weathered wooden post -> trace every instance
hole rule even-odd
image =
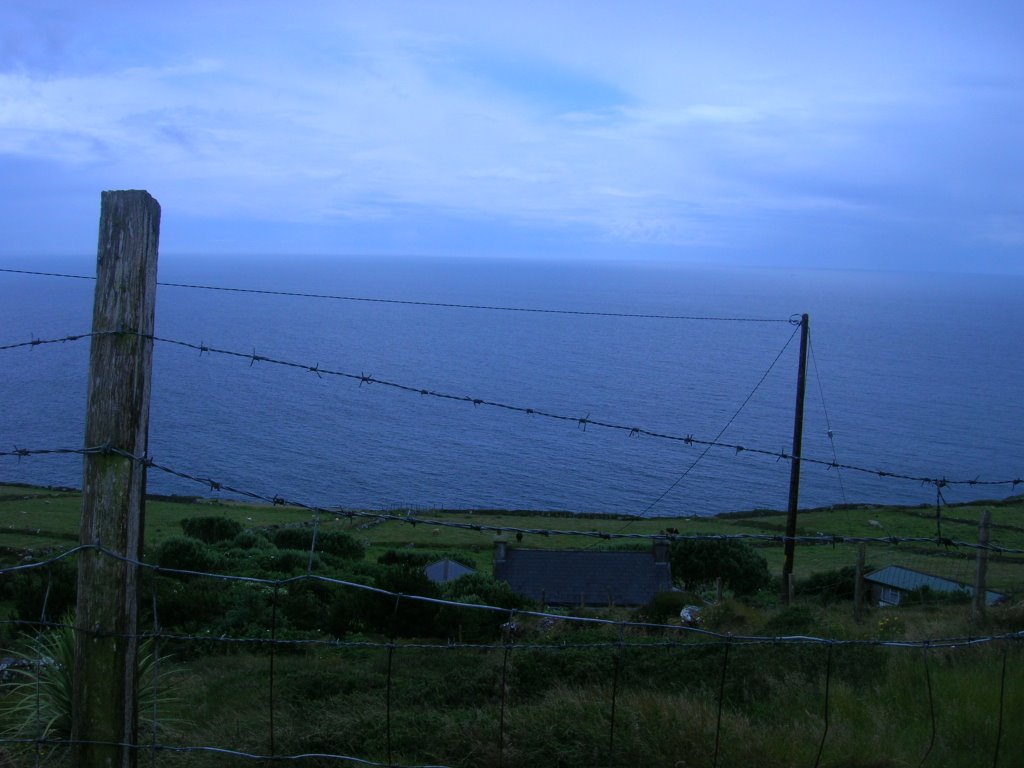
[[[142,550],[146,466],[130,457],[109,453],[95,453],[84,458],[80,544],[101,546],[119,557],[87,549],[79,555],[72,727],[73,764],[79,768],[133,768],[137,763],[137,664],[138,566]],[[158,202],[145,191],[102,192],[90,361],[85,436],[86,447],[107,446],[137,457],[147,452],[160,210]]]
[[[987,509],[981,513],[979,525],[979,547],[977,551],[975,585],[972,606],[972,617],[974,621],[979,621],[984,617],[987,606],[987,569],[989,554],[988,548],[990,536],[990,513]]]

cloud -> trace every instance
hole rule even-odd
[[[718,249],[772,240],[773,215],[845,216],[856,222],[933,220],[945,227],[959,206],[991,217],[995,197],[1020,187],[1020,174],[1007,161],[1021,160],[1023,91],[1024,61],[1011,31],[1020,28],[1020,14],[963,13],[940,4],[927,16],[920,5],[843,10],[795,2],[780,3],[767,20],[762,5],[741,3],[722,10],[657,1],[639,10],[611,4],[470,4],[438,1],[413,4],[306,4],[299,11],[268,2],[176,5],[176,11],[133,3],[103,4],[91,16],[59,3],[4,12],[19,41],[0,62],[0,154],[66,167],[106,185],[148,186],[181,215],[208,219],[249,217],[312,226],[397,220],[416,210],[462,220],[501,220],[577,237],[585,230],[596,240]]]

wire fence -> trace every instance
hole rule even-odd
[[[952,478],[910,474],[894,470],[854,465],[807,455],[795,456],[788,452],[741,445],[716,439],[704,439],[691,434],[683,434],[591,418],[590,414],[580,415],[561,414],[543,409],[490,400],[480,397],[442,392],[418,386],[375,378],[372,374],[348,372],[260,355],[256,351],[246,352],[216,348],[205,344],[138,334],[130,330],[120,330],[100,333],[87,333],[52,339],[34,339],[0,346],[0,351],[74,342],[97,335],[141,336],[155,342],[194,350],[200,354],[219,355],[248,361],[250,366],[261,363],[307,372],[320,377],[337,377],[357,382],[360,386],[372,384],[419,396],[497,409],[508,412],[573,424],[579,429],[586,431],[588,427],[597,427],[623,433],[630,437],[643,436],[687,445],[723,449],[737,456],[745,453],[779,461],[798,461],[831,469],[868,474],[884,479],[909,481],[942,489],[953,486],[978,487],[1005,487],[1011,492],[1024,482],[1022,477],[988,480],[973,478]]]
[[[742,721],[732,710],[745,707],[740,690],[765,681],[750,664],[769,661],[790,664],[820,692],[820,716],[805,718],[816,722],[821,734],[805,737],[817,748],[811,765],[820,766],[840,714],[832,699],[835,690],[871,697],[877,689],[857,685],[858,666],[867,662],[904,668],[907,662],[887,660],[885,654],[913,651],[921,654],[926,686],[915,694],[931,722],[918,750],[925,765],[941,732],[937,711],[961,708],[941,699],[931,684],[935,660],[976,668],[993,660],[1001,666],[994,698],[986,696],[993,765],[1021,752],[1017,741],[1004,746],[1004,722],[1019,715],[1020,695],[1011,689],[1011,710],[1007,713],[1007,678],[1018,675],[1024,631],[922,639],[838,639],[795,634],[751,635],[717,632],[694,627],[497,606],[407,594],[308,572],[286,578],[270,579],[163,567],[153,563],[132,561],[95,543],[70,548],[37,562],[0,569],[1,579],[32,571],[51,574],[57,565],[89,553],[141,569],[144,573],[193,584],[207,580],[264,592],[271,609],[268,628],[257,635],[225,636],[181,633],[161,627],[162,611],[154,591],[150,629],[135,636],[159,649],[185,649],[184,658],[209,657],[224,667],[239,665],[251,676],[260,666],[260,702],[245,707],[247,716],[261,713],[257,739],[250,728],[241,740],[250,745],[177,743],[171,739],[176,729],[153,725],[131,748],[146,754],[154,765],[175,765],[174,759],[204,757],[225,765],[225,760],[397,766],[500,765],[524,764],[515,740],[524,736],[512,726],[519,711],[537,706],[527,694],[539,674],[559,669],[562,685],[584,685],[591,700],[587,709],[597,721],[582,729],[591,736],[604,730],[604,738],[592,748],[602,765],[635,764],[636,755],[627,751],[635,740],[631,711],[640,696],[666,689],[700,699],[713,721],[700,731],[715,752],[689,764],[725,765],[729,729]],[[294,721],[295,686],[310,686],[295,670],[312,663],[331,685],[342,669],[359,669],[374,678],[367,691],[380,699],[371,713],[384,716],[373,735],[379,742],[375,752],[359,755],[336,751],[286,751],[302,724]],[[467,762],[463,754],[441,761],[421,761],[409,739],[410,723],[424,716],[424,702],[411,701],[402,686],[422,680],[422,669],[452,668],[453,663],[461,675],[446,674],[437,682],[473,699],[461,705],[492,710],[481,732],[493,729],[487,752]],[[301,584],[315,584],[373,597],[390,616],[393,628],[385,640],[285,636],[283,626],[288,592]],[[403,611],[416,612],[420,606],[486,614],[501,622],[501,640],[486,642],[404,640],[394,628]],[[22,764],[56,764],[78,742],[56,735],[40,722],[34,736],[0,738],[0,743],[21,752]],[[102,636],[90,629],[50,618],[44,598],[39,621],[7,620],[0,627],[52,631],[67,629],[92,637]],[[152,711],[139,713],[156,721],[171,716],[175,706],[155,696]],[[49,691],[39,684],[22,695],[41,709]],[[461,680],[484,674],[489,683],[481,692]],[[37,669],[60,662],[42,655],[27,659]],[[684,682],[665,661],[698,677],[696,684]],[[189,663],[158,657],[160,663],[188,671]],[[445,697],[433,691],[427,706],[441,706]],[[848,701],[839,712],[849,714]]]
[[[570,612],[413,593],[360,579],[318,573],[317,533],[324,519],[377,521],[436,529],[539,538],[566,537],[612,543],[738,540],[766,547],[792,542],[807,548],[863,545],[900,551],[900,558],[953,558],[961,572],[982,552],[1012,568],[1024,563],[1024,548],[947,535],[958,522],[945,504],[943,489],[953,485],[1017,488],[1020,478],[987,481],[919,475],[841,463],[835,454],[825,459],[735,444],[686,434],[468,396],[252,353],[146,335],[153,342],[241,360],[392,389],[402,393],[600,429],[781,461],[794,461],[935,487],[935,536],[822,532],[787,537],[779,533],[591,530],[500,525],[421,514],[328,508],[278,493],[267,494],[106,446],[79,448],[10,448],[0,457],[19,461],[58,455],[117,455],[208,490],[310,515],[313,532],[303,571],[277,578],[133,560],[95,541],[53,550],[0,570],[5,595],[35,579],[38,617],[24,613],[0,622],[6,642],[36,636],[29,650],[0,671],[25,684],[13,696],[29,716],[29,729],[0,736],[0,764],[37,765],[68,763],[78,743],[43,716],[52,699],[44,672],[70,671],[39,640],[65,629],[84,637],[109,637],[57,614],[63,573],[84,557],[101,557],[142,572],[149,583],[148,629],[122,636],[151,644],[158,689],[149,701],[140,698],[140,716],[149,720],[130,747],[153,765],[284,763],[454,768],[471,765],[636,765],[732,765],[750,760],[738,745],[746,738],[761,746],[779,742],[751,730],[751,720],[776,728],[763,702],[778,706],[803,735],[789,744],[789,764],[826,765],[851,749],[852,737],[875,712],[876,748],[897,729],[880,727],[878,711],[892,715],[908,702],[919,710],[913,727],[896,748],[926,765],[948,765],[949,752],[970,743],[995,766],[1024,762],[1024,742],[1003,726],[1024,714],[1019,685],[1024,632],[1015,613],[975,634],[909,636],[899,617],[885,616],[875,632],[856,637],[789,631],[784,622],[759,634],[748,632],[744,614],[719,617],[726,630],[591,611]],[[469,309],[685,320],[780,322],[755,318],[719,318],[587,312],[406,301],[171,284],[176,287]],[[199,722],[175,727],[173,718],[211,706],[172,700],[175,689],[216,698],[215,685],[236,688],[223,696],[256,722],[224,719],[217,733]],[[203,601],[236,612],[228,632],[190,630],[182,616],[203,614]],[[337,613],[334,631],[303,626],[296,617],[307,594],[327,595],[304,608]],[[0,345],[0,351],[77,342],[94,333]],[[957,693],[970,700],[972,737],[951,733],[963,703]],[[446,617],[449,637],[435,643],[414,629]],[[376,617],[368,632],[342,626],[355,615]],[[660,739],[673,723],[684,737]],[[466,628],[475,628],[482,639],[464,641]],[[797,690],[792,707],[779,689]],[[878,696],[895,699],[884,705],[864,701]],[[217,600],[218,591],[231,596],[231,606]],[[964,677],[984,680],[972,689]]]
[[[563,687],[580,686],[590,724],[578,727],[592,739],[601,732],[594,765],[630,765],[637,745],[630,713],[646,695],[664,696],[666,687],[676,703],[698,699],[708,720],[699,736],[715,750],[697,765],[732,765],[732,729],[742,729],[745,702],[740,691],[765,686],[760,693],[771,696],[771,683],[751,667],[792,664],[804,679],[801,707],[819,696],[806,765],[829,765],[830,739],[842,741],[850,726],[850,696],[877,697],[879,682],[864,686],[851,671],[868,662],[905,676],[910,662],[891,656],[908,652],[921,654],[924,684],[915,695],[930,724],[920,744],[921,764],[947,765],[934,747],[951,748],[942,730],[952,708],[939,686],[931,686],[935,670],[965,669],[978,676],[998,665],[1001,675],[979,694],[984,722],[997,725],[989,737],[993,765],[1012,765],[1023,746],[1004,734],[1003,721],[1017,717],[1024,703],[1011,687],[1007,705],[1007,679],[1017,679],[1024,631],[1016,630],[947,636],[906,637],[899,615],[882,616],[877,635],[852,638],[780,631],[763,634],[713,630],[697,626],[491,604],[415,594],[317,573],[318,540],[314,532],[304,557],[305,570],[287,577],[271,578],[130,560],[96,542],[55,551],[40,559],[0,569],[0,585],[29,574],[40,576],[35,605],[41,605],[40,616],[0,621],[5,634],[66,629],[96,637],[97,633],[56,618],[59,568],[88,552],[123,563],[155,578],[182,583],[185,594],[202,603],[203,584],[221,585],[214,590],[243,590],[247,598],[235,597],[257,620],[220,634],[184,631],[164,624],[164,617],[182,611],[164,603],[167,593],[153,587],[149,600],[151,629],[141,629],[133,637],[173,655],[160,663],[187,677],[194,659],[215,658],[227,668],[239,666],[260,679],[258,705],[246,707],[247,716],[261,722],[258,739],[250,730],[233,740],[195,743],[195,725],[143,728],[135,748],[153,765],[284,763],[400,766],[530,765],[544,752],[535,744],[527,761],[517,746],[525,737],[518,725],[521,712],[531,713],[539,705],[525,692],[537,685],[537,669],[556,676]],[[339,749],[345,739],[326,739],[335,749],[312,750],[301,736],[307,711],[296,720],[295,695],[307,687],[300,667],[313,664],[337,685],[338,669],[361,669],[373,679],[368,689],[377,699],[375,707],[359,696],[360,705],[384,723],[357,742],[362,749]],[[739,539],[761,544],[781,544],[786,537],[760,534],[610,533],[554,528],[502,528],[413,515],[321,508],[278,495],[267,496],[160,465],[147,457],[130,459],[200,484],[309,517],[314,531],[332,518],[382,520],[405,526],[418,525],[496,534],[646,540],[666,537],[678,541]],[[490,729],[490,743],[471,759],[455,753],[436,760],[436,744],[422,751],[410,734],[427,705],[435,718],[450,711],[449,697],[432,693],[425,702],[407,692],[422,680],[423,670],[431,670],[480,711],[492,711],[474,731],[479,739]],[[307,587],[374,599],[382,617],[377,632],[355,638],[314,631],[298,631],[288,623],[296,598]],[[904,536],[861,537],[824,534],[793,539],[805,546],[870,544],[902,551],[920,544],[932,556],[951,547],[1009,557],[1019,568],[1024,550],[994,544]],[[396,628],[406,620],[424,622],[423,606],[435,615],[448,610],[469,623],[479,613],[501,638],[473,643],[452,635],[438,643],[407,637]],[[55,736],[40,727],[38,734],[0,739],[20,765],[61,764],[81,742]],[[67,453],[125,455],[110,447],[4,451],[5,458],[19,460]],[[54,661],[44,651],[26,659],[30,669],[40,670]],[[453,666],[477,684],[467,687],[439,669]],[[666,668],[685,668],[699,683],[682,683]],[[181,706],[172,704],[150,716],[153,723],[176,714]],[[37,681],[24,700],[35,697],[40,710],[47,691]],[[331,696],[339,707],[354,696]]]

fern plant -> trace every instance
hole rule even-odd
[[[0,686],[0,734],[6,739],[29,742],[69,739],[71,734],[74,673],[75,635],[72,617],[65,617],[61,625],[38,632],[25,652],[15,654],[16,660],[6,671],[7,678]],[[177,700],[172,688],[165,657],[157,657],[152,640],[147,640],[140,644],[138,655],[138,677],[140,730],[169,725],[171,720],[165,717],[161,722],[154,722],[153,715],[165,710]]]

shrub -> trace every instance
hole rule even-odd
[[[290,574],[306,570],[309,563],[309,553],[289,549],[281,550],[272,548],[261,551],[258,561],[258,567],[264,571],[285,574]],[[314,567],[319,561],[314,559]]]
[[[331,606],[331,589],[329,585],[319,582],[302,581],[289,584],[286,591],[279,599],[279,604],[284,615],[290,624],[297,629],[302,630],[328,629]]]
[[[252,549],[264,549],[272,546],[271,542],[268,537],[259,532],[251,531],[242,531],[235,536],[233,542],[234,547],[245,550]]]
[[[361,616],[368,626],[383,633],[396,636],[427,636],[433,633],[435,616],[438,610],[437,605],[416,600],[402,599],[380,594],[365,594],[362,603]],[[400,567],[384,568],[377,580],[377,587],[401,595],[416,595],[428,597],[439,597],[438,587],[426,577],[422,570]]]
[[[806,579],[797,583],[795,590],[797,595],[808,595],[819,596],[824,604],[838,600],[853,600],[855,590],[856,568],[852,566],[845,566],[837,569],[815,573]]]
[[[364,550],[361,544],[353,537],[340,531],[321,531],[317,531],[316,544],[316,551],[322,553],[348,559],[361,559],[364,555]],[[300,528],[281,528],[274,531],[273,542],[280,549],[309,551],[313,545],[313,529],[306,527]]]
[[[200,578],[181,578],[144,571],[141,583],[140,626],[152,626],[152,606],[156,607],[158,620],[161,626],[179,629],[188,633],[195,633],[201,631],[220,618],[224,612],[223,599],[226,593],[222,583],[208,579]]]
[[[185,535],[208,544],[213,544],[234,539],[242,530],[241,524],[234,520],[223,516],[205,516],[184,519],[180,521],[181,526]]]
[[[160,544],[156,553],[156,562],[162,568],[196,571],[210,571],[218,564],[219,560],[218,554],[197,538],[181,537],[170,537]]]
[[[678,623],[680,613],[685,606],[696,604],[700,605],[700,601],[691,594],[683,592],[665,591],[656,594],[648,604],[639,609],[636,613],[636,619],[642,622],[659,624]]]
[[[34,637],[28,650],[16,654],[21,664],[8,669],[8,678],[1,687],[4,695],[0,699],[0,713],[5,726],[0,735],[11,740],[66,739],[71,736],[75,646],[74,620],[72,614],[65,614],[62,624],[39,633]],[[154,712],[154,704],[167,704],[176,698],[170,690],[166,664],[162,670],[151,640],[145,640],[138,647],[138,695],[140,726],[146,728],[146,718]]]
[[[723,578],[725,585],[738,595],[751,594],[770,585],[771,579],[765,558],[744,541],[733,539],[705,539],[701,540],[682,540],[674,542],[671,549],[671,566],[673,577],[684,589],[698,590],[714,583],[717,578]]]
[[[35,569],[16,573],[4,580],[5,588],[5,598],[13,599],[16,617],[23,621],[37,621],[42,618],[49,619],[60,616],[74,608],[77,590],[77,569],[75,563],[66,560],[56,562],[42,569]],[[41,611],[46,605],[46,617],[41,617]]]
[[[526,599],[513,592],[507,583],[495,579],[484,574],[475,573],[465,575],[442,586],[441,590],[444,597],[454,601],[483,604],[510,609],[518,609],[523,608],[529,603]],[[468,600],[469,596],[477,597],[477,600]]]
[[[464,608],[453,606],[443,606],[437,613],[435,625],[440,637],[458,637],[467,642],[482,642],[496,639],[500,636],[502,625],[509,621],[509,613],[476,608]],[[528,601],[511,591],[507,584],[482,574],[469,574],[442,586],[442,595],[447,599],[468,604],[493,606],[512,610],[525,607]]]

